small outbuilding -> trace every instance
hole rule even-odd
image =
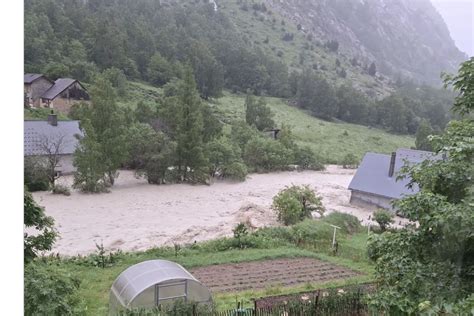
[[[417,193],[419,189],[415,183],[412,188],[407,185],[412,181],[409,176],[398,180],[401,168],[406,164],[411,165],[418,164],[426,160],[437,160],[443,158],[431,152],[401,148],[389,155],[374,153],[367,153],[364,157],[359,167],[348,188],[351,192],[350,204],[371,208],[383,208],[393,211],[392,201],[401,199],[407,196]]]
[[[113,315],[122,310],[140,308],[153,308],[163,304],[167,304],[172,303],[177,300],[184,300],[185,302],[206,303],[211,302],[211,292],[195,278],[184,268],[180,264],[165,260],[150,260],[132,266],[121,273],[114,282],[110,291],[109,314]]]

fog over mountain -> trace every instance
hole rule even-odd
[[[432,0],[434,6],[442,16],[446,23],[450,32],[451,36],[460,50],[471,56],[474,56],[474,0]]]

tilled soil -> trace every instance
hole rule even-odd
[[[280,259],[232,264],[224,264],[202,267],[190,270],[190,273],[206,286],[214,293],[221,292],[237,292],[247,290],[253,290],[266,288],[274,286],[283,286],[281,287],[293,286],[315,282],[322,282],[332,280],[349,278],[361,274],[355,271],[312,258],[293,258],[291,259]]]

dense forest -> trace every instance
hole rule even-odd
[[[394,133],[415,134],[423,120],[434,130],[442,130],[449,119],[448,109],[454,97],[450,92],[398,80],[393,94],[378,101],[352,87],[350,80],[336,86],[325,78],[325,72],[317,67],[290,70],[283,60],[265,53],[241,34],[224,13],[215,10],[213,5],[198,1],[185,5],[161,5],[159,1],[144,0],[132,1],[89,1],[27,0],[25,4],[25,72],[41,72],[54,79],[60,77],[67,76],[91,83],[96,74],[110,69],[122,72],[128,80],[144,81],[157,86],[163,86],[175,78],[182,78],[184,66],[191,64],[200,96],[205,99],[219,97],[223,89],[239,92],[288,98],[291,103],[309,111],[313,115],[326,119],[338,119],[347,122],[383,128]],[[263,6],[255,5],[246,10],[262,11]],[[335,44],[328,42],[327,49],[336,51]],[[337,68],[340,61],[336,59],[337,73],[343,75],[341,68]],[[375,74],[375,64],[370,67]]]

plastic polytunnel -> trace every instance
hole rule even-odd
[[[204,286],[185,269],[180,264],[165,260],[150,260],[131,266],[120,274],[114,282],[110,291],[109,314],[114,315],[121,310],[139,308],[152,308],[162,304],[171,303],[179,299],[200,303],[206,303],[211,301],[211,292]]]

